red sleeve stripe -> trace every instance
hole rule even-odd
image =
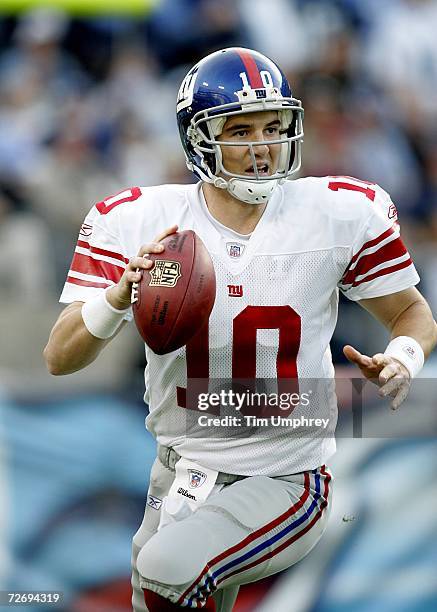
[[[112,264],[102,260],[97,260],[90,256],[75,252],[71,265],[71,270],[73,271],[104,278],[114,282],[114,283],[118,283],[124,271],[123,267]]]
[[[87,242],[80,240],[77,241],[77,246],[88,249],[93,253],[113,258],[121,261],[126,264],[127,264],[129,260],[119,253],[110,251],[92,246]]]
[[[249,81],[250,86],[253,88],[263,88],[264,86],[261,79],[259,70],[254,58],[252,56],[248,51],[239,50],[238,53],[244,65]]]
[[[375,238],[363,244],[359,251],[352,257],[350,262],[349,267],[351,267],[353,263],[357,260],[363,251],[374,246],[378,244],[394,233],[393,226],[383,233]]]
[[[406,260],[397,264],[380,270],[358,281],[355,281],[352,285],[353,288],[367,282],[369,282],[379,277],[396,272],[402,269],[406,268],[412,264],[413,264],[411,257],[409,257]]]
[[[66,282],[74,284],[85,287],[100,288],[104,288],[104,289],[108,288],[109,284],[105,283],[100,283],[93,281],[88,281],[70,276],[68,276]]]
[[[368,255],[363,255],[353,269],[348,269],[342,279],[342,284],[353,284],[356,278],[367,273],[375,267],[384,263],[387,263],[404,255],[407,254],[407,250],[400,237],[384,245],[374,252]]]

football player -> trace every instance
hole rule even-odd
[[[134,538],[132,562],[133,607],[136,612],[202,607],[208,610],[231,610],[241,584],[249,583],[292,566],[313,548],[325,529],[331,504],[332,477],[326,465],[334,451],[335,399],[332,387],[334,372],[329,346],[336,322],[339,291],[365,308],[391,331],[391,342],[376,355],[366,355],[350,345],[344,348],[345,355],[368,378],[377,381],[382,396],[391,396],[391,408],[397,408],[406,397],[410,384],[436,343],[436,326],[426,301],[415,287],[420,279],[399,233],[395,206],[380,186],[347,176],[292,179],[300,167],[303,136],[303,109],[278,65],[259,52],[232,47],[208,55],[189,71],[180,88],[177,101],[177,120],[188,167],[200,179],[196,184],[130,188],[95,205],[85,219],[60,301],[68,305],[55,323],[44,355],[52,374],[69,374],[91,363],[130,317],[131,287],[152,264],[147,254],[163,252],[162,238],[179,230],[194,229],[203,240],[213,260],[217,279],[216,301],[208,324],[186,346],[167,355],[156,355],[146,346],[146,400],[150,410],[145,424],[157,439],[158,455],[151,473],[143,523]],[[255,379],[297,382],[301,402],[292,412],[314,423],[324,410],[330,424],[326,431],[283,427],[244,427],[224,433],[214,426],[190,429],[195,413],[187,389],[190,379]]]

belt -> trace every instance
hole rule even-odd
[[[162,464],[170,470],[175,471],[175,466],[177,462],[181,457],[173,448],[160,445],[158,445],[158,457]],[[247,476],[237,475],[219,472],[216,480],[216,484],[231,484],[239,480],[247,478]]]

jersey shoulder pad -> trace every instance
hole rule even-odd
[[[162,184],[164,185],[141,187],[133,187],[126,189],[95,204],[96,210],[102,215],[106,215],[115,209],[119,210],[135,210],[145,206],[149,207],[158,205],[162,206],[174,204],[177,205],[179,201],[184,199],[189,188],[193,188],[192,184],[185,185],[169,184]]]
[[[95,204],[95,209],[102,215],[106,215],[119,206],[127,202],[132,203],[137,201],[141,198],[142,194],[142,188],[138,187],[131,187],[115,194],[111,195],[100,201]]]
[[[397,210],[388,193],[377,184],[348,176],[328,176],[324,177],[309,177],[306,187],[313,199],[317,197],[317,204],[324,209],[322,214],[345,221],[354,220],[359,222],[376,215],[382,218],[391,219],[394,223],[397,219]]]

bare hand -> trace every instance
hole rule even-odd
[[[132,284],[141,280],[142,274],[142,270],[150,269],[153,265],[153,261],[146,256],[154,252],[155,254],[164,252],[164,246],[159,242],[167,236],[177,232],[178,226],[175,225],[161,232],[153,241],[142,246],[136,256],[130,259],[118,284],[112,287],[108,290],[106,295],[108,300],[113,307],[121,310],[129,307],[131,303],[131,294]]]
[[[376,354],[372,357],[362,354],[352,346],[346,345],[343,349],[344,354],[349,361],[358,366],[365,377],[380,387],[379,394],[383,397],[389,396],[393,398],[391,405],[391,409],[397,409],[406,398],[409,392],[411,382],[409,373],[405,366],[395,359],[389,356],[380,353]]]

